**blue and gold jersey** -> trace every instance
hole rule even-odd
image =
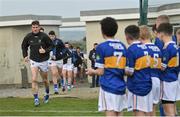
[[[107,41],[102,43],[97,46],[96,51],[96,60],[95,67],[100,68],[104,68],[104,73],[101,77],[100,75],[100,85],[102,88],[102,89],[106,91],[114,94],[118,94],[122,95],[125,94],[126,85],[124,79],[124,71],[126,64],[126,49],[125,45],[118,40],[108,39]]]
[[[161,51],[163,49],[164,45],[163,41],[161,40],[157,37],[156,39],[155,37],[155,41],[154,43]],[[174,34],[172,37],[172,42],[173,40],[176,44],[177,42],[177,38]]]
[[[162,50],[162,67],[166,70],[162,71],[161,78],[162,81],[171,82],[176,81],[178,79],[178,75],[179,69],[178,71],[179,61],[179,55],[177,46],[175,42],[171,41],[165,44],[163,49]]]
[[[150,57],[148,48],[144,45],[137,41],[138,42],[133,42],[129,47],[127,51],[127,71],[132,73],[133,74],[132,76],[128,76],[127,83],[128,90],[135,94],[140,96],[144,96],[148,94],[151,91],[152,87],[152,83],[150,73],[150,69],[151,57]]]
[[[161,78],[160,77],[161,73],[161,69],[162,55],[161,51],[155,44],[151,43],[146,43],[148,44],[145,44],[149,50],[149,53],[151,57],[151,66],[150,64],[151,70],[151,77]]]

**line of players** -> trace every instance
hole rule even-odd
[[[164,115],[169,116],[176,116],[176,103],[180,98],[180,83],[178,78],[179,70],[179,50],[177,44],[177,42],[179,46],[180,40],[180,30],[177,31],[177,36],[173,36],[173,28],[169,21],[169,17],[165,15],[162,15],[157,18],[156,23],[154,30],[155,34],[155,45],[151,41],[151,33],[148,26],[142,26],[130,25],[125,28],[125,34],[126,40],[129,46],[127,50],[125,45],[117,39],[115,37],[118,27],[116,20],[110,17],[105,18],[100,22],[102,35],[105,41],[97,46],[96,51],[96,61],[95,66],[98,69],[87,69],[87,75],[100,75],[100,87],[98,109],[100,111],[104,111],[107,116],[122,116],[123,110],[127,108],[129,112],[133,110],[134,116],[155,116],[156,110],[156,105],[161,101],[164,111]],[[125,73],[127,76],[127,83],[124,79]],[[126,98],[126,85],[128,90]]]
[[[31,25],[32,32],[28,33],[24,38],[22,44],[21,43],[23,58],[24,56],[24,61],[30,64],[31,72],[32,76],[32,91],[34,98],[34,105],[36,106],[40,105],[39,97],[38,92],[38,72],[39,72],[43,80],[45,86],[45,90],[44,103],[48,103],[49,99],[49,89],[48,70],[50,69],[54,86],[54,93],[57,94],[59,93],[59,89],[58,85],[59,80],[61,81],[62,89],[62,91],[65,91],[66,89],[70,91],[72,87],[78,72],[79,70],[80,72],[80,77],[82,77],[82,65],[84,58],[83,54],[78,46],[75,50],[67,41],[65,44],[61,40],[57,38],[54,31],[50,31],[48,35],[43,32],[44,31],[40,26],[40,25],[39,21],[33,21]],[[30,51],[27,50],[30,49]]]
[[[84,59],[84,56],[80,49],[80,47],[74,48],[73,47],[70,43],[67,42],[63,43],[62,40],[58,39],[56,36],[54,31],[50,31],[49,34],[49,36],[52,41],[54,46],[51,52],[50,53],[50,60],[48,61],[48,65],[51,71],[53,83],[54,85],[54,92],[55,94],[59,94],[59,87],[57,86],[62,86],[62,90],[63,92],[67,89],[69,92],[74,86],[74,84],[78,73],[78,71],[81,78],[82,76],[82,72],[83,68],[82,67]]]

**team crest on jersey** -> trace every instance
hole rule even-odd
[[[163,57],[163,61],[166,61],[166,57]]]
[[[96,60],[100,60],[100,56],[98,55],[96,55]]]

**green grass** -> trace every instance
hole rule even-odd
[[[104,114],[102,113],[97,112],[97,106],[98,100],[96,99],[86,99],[68,98],[52,98],[48,104],[44,104],[42,101],[39,107],[34,107],[33,103],[33,99],[27,98],[0,98],[0,115],[3,116],[25,116],[29,115],[38,116],[49,116],[53,115],[60,116],[83,116],[81,115],[90,116],[100,116]]]
[[[98,100],[96,99],[87,99],[69,98],[63,98],[57,97],[59,98],[52,98],[48,104],[44,104],[41,98],[41,103],[39,107],[34,107],[32,98],[0,98],[0,116],[104,116],[104,113],[98,112],[97,109]],[[126,116],[130,116],[133,114],[130,112],[124,112],[124,115]],[[180,103],[177,103],[178,107],[180,107]],[[159,115],[158,111],[157,114],[158,115]]]

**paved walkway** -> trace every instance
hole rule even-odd
[[[60,94],[58,95],[54,95],[53,86],[51,86],[50,89],[50,93],[51,97],[67,97],[82,98],[97,98],[98,96],[98,94],[99,88],[90,88],[86,86],[82,87],[76,87],[71,90],[72,91],[67,91],[63,93],[60,88]],[[12,89],[0,89],[0,98],[15,97],[27,98],[31,98],[32,96],[31,88],[25,89],[14,89],[10,88]],[[44,93],[44,89],[42,86],[39,90],[39,93],[40,97],[43,97]]]

